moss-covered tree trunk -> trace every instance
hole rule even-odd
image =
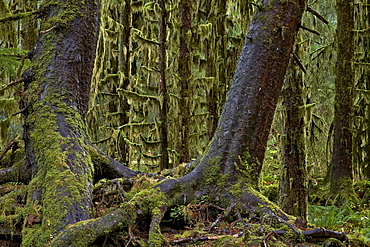
[[[338,194],[347,195],[353,192],[352,152],[352,139],[354,112],[353,113],[354,91],[354,72],[353,68],[354,54],[354,0],[345,1],[339,0],[336,2],[337,8],[337,44],[338,54],[336,66],[335,94],[334,131],[333,154],[331,170],[331,184],[330,189],[333,196]]]
[[[259,5],[260,10],[255,14],[251,23],[233,80],[232,85],[215,134],[209,146],[207,158],[218,158],[221,169],[221,173],[233,175],[241,172],[248,177],[249,182],[257,186],[265,151],[269,131],[280,92],[282,87],[286,69],[288,65],[293,45],[295,41],[295,36],[300,24],[300,19],[305,7],[305,1],[271,1]],[[246,161],[247,165],[243,167],[242,161]]]
[[[213,194],[216,198],[221,198],[220,190],[228,191],[232,185],[242,181],[257,187],[267,142],[267,140],[275,109],[283,83],[296,35],[300,25],[301,16],[305,7],[305,1],[269,1],[268,4],[259,5],[260,10],[255,14],[251,23],[233,80],[231,88],[220,119],[216,132],[205,153],[192,172],[176,181],[166,181],[160,186],[164,191],[171,190],[172,184],[179,184],[185,188],[202,189],[197,195],[206,194]],[[230,202],[230,194],[224,193],[226,201]],[[191,197],[185,193],[184,198]],[[227,182],[227,186],[221,182]],[[207,191],[208,186],[211,192]]]
[[[179,38],[180,42],[179,53],[180,54],[179,59],[178,71],[180,79],[180,86],[181,90],[180,93],[180,102],[181,124],[182,128],[181,133],[181,144],[179,151],[180,159],[180,163],[184,163],[190,161],[189,150],[189,136],[190,105],[189,82],[191,75],[191,59],[189,39],[189,34],[191,34],[192,20],[192,6],[193,4],[191,0],[185,0],[179,2],[181,28]]]
[[[159,22],[159,32],[158,39],[159,43],[158,60],[159,77],[158,88],[159,99],[160,103],[159,110],[159,132],[161,145],[160,150],[160,168],[161,170],[169,168],[168,151],[167,126],[168,99],[167,87],[166,83],[167,55],[167,50],[166,46],[167,40],[167,20],[168,12],[166,8],[165,0],[160,0],[159,5],[161,9],[161,16]]]
[[[22,246],[46,246],[55,236],[69,225],[92,217],[92,197],[93,165],[87,149],[87,138],[84,118],[87,112],[89,92],[99,26],[99,4],[96,0],[80,1],[46,1],[42,3],[45,11],[42,16],[41,31],[31,57],[32,65],[30,72],[33,78],[25,82],[24,117],[25,115],[24,133],[27,161],[27,165],[32,171],[32,179],[28,186],[27,213],[24,217],[40,218],[40,224],[25,225],[22,232]]]
[[[291,64],[287,74],[283,96],[284,121],[283,150],[283,154],[280,185],[280,191],[279,204],[282,209],[283,210],[291,215],[298,216],[302,219],[307,219],[307,202],[308,198],[307,183],[307,175],[305,147],[305,128],[304,113],[303,78],[303,73],[299,67],[291,61]]]

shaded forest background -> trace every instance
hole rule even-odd
[[[125,1],[103,0],[102,5],[102,17],[87,120],[92,141],[104,152],[132,169],[153,173],[175,168],[196,158],[203,152],[213,135],[228,92],[247,30],[251,15],[256,5],[251,1],[164,1]],[[347,205],[335,206],[335,199],[329,196],[330,169],[332,158],[335,81],[336,41],[336,10],[334,1],[309,1],[308,6],[316,11],[327,20],[327,24],[308,11],[304,14],[303,27],[298,36],[296,52],[302,63],[300,70],[304,69],[302,97],[304,104],[298,109],[304,122],[306,146],[304,157],[307,167],[307,183],[309,194],[309,219],[319,227],[342,228],[347,231],[353,231],[364,241],[370,241],[369,197],[370,153],[369,133],[370,129],[370,73],[369,66],[370,34],[369,0],[355,1],[355,56],[354,67],[355,89],[354,104],[355,118],[353,128],[353,170],[356,190],[361,200],[360,206]],[[5,85],[17,80],[27,65],[27,60],[22,60],[23,56],[34,47],[38,31],[38,21],[34,14],[16,21],[0,24],[0,77],[1,81],[0,102],[0,150],[4,150],[13,140],[20,141],[22,124],[17,101],[22,90],[16,85],[10,88]],[[282,151],[286,135],[283,129],[286,113],[283,106],[285,96],[283,91],[280,104],[277,109],[265,158],[263,174],[260,181],[262,190],[273,201],[278,201]],[[38,10],[37,1],[19,0],[0,0],[0,17]],[[1,163],[2,168],[10,165]]]

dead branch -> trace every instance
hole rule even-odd
[[[232,210],[235,206],[238,203],[234,202],[227,208],[227,209],[226,213],[224,215],[220,215],[212,225],[210,226],[209,231],[211,231],[222,219],[227,218],[230,214]]]
[[[41,13],[41,10],[36,10],[34,11],[26,12],[22,13],[14,14],[8,16],[0,19],[0,23],[6,23],[4,22],[14,21],[25,18],[26,17],[33,16],[31,15],[36,15]]]
[[[225,236],[231,236],[235,238],[238,238],[244,235],[243,233],[238,233],[240,234],[228,235],[218,235],[210,236],[194,237],[190,237],[178,239],[172,240],[171,242],[175,244],[190,242],[195,242],[211,240],[216,240],[221,238]]]
[[[16,142],[15,143],[15,139],[13,139],[4,149],[1,153],[0,156],[0,161],[7,152],[8,151],[9,151]]]
[[[8,84],[4,83],[6,85],[3,89],[7,88],[20,83],[26,80],[24,79],[26,78],[21,77],[23,78],[20,78]]]
[[[270,217],[273,218],[277,219],[279,221],[277,222],[283,223],[285,224],[297,234],[297,236],[300,236],[300,231],[293,225],[289,223],[280,217],[274,214],[270,214]]]
[[[14,116],[15,116],[22,113],[26,111],[29,105],[27,105],[19,111],[11,115]]]
[[[323,238],[335,238],[339,240],[348,245],[348,238],[344,232],[337,232],[325,229],[326,228],[316,228],[316,229],[304,231],[302,231],[302,233],[308,241],[309,240],[313,240]]]
[[[327,25],[330,23],[321,15],[317,12],[311,8],[307,6],[306,10],[311,13],[326,24]]]
[[[317,31],[315,30],[302,25],[300,25],[300,29],[301,28],[305,30],[320,36],[321,34]]]
[[[300,68],[305,74],[306,72],[306,70],[304,66],[300,60],[298,56],[295,52],[292,52],[293,57],[295,61]]]
[[[48,29],[44,31],[41,31],[42,35],[43,34],[47,33],[53,30],[58,28],[59,26],[59,24],[57,24]]]

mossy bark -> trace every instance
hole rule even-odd
[[[161,144],[160,149],[160,168],[161,170],[169,168],[168,149],[167,125],[168,119],[167,115],[168,109],[168,97],[166,81],[167,59],[167,46],[166,48],[167,40],[167,25],[168,11],[166,5],[165,0],[160,0],[159,5],[161,9],[161,16],[159,22],[159,32],[158,39],[159,43],[158,60],[159,77],[158,88],[159,99],[160,103],[159,110],[159,120],[160,124],[159,129],[160,140]]]
[[[305,112],[303,90],[303,73],[298,66],[294,64],[292,59],[288,72],[283,92],[284,127],[283,144],[283,151],[280,186],[279,206],[287,213],[301,218],[307,220],[307,203],[308,199],[307,182],[307,174],[305,146],[305,123],[304,116]]]
[[[330,189],[332,195],[335,196],[339,194],[343,196],[342,199],[354,193],[353,188],[353,149],[352,145],[353,139],[354,103],[354,72],[353,68],[354,52],[354,0],[344,1],[339,0],[336,2],[337,8],[337,19],[338,23],[337,30],[337,44],[338,54],[336,66],[337,71],[335,83],[335,101],[333,154],[331,170]]]
[[[92,217],[92,195],[93,165],[87,148],[88,144],[84,119],[87,111],[87,104],[99,25],[99,5],[95,0],[85,1],[70,0],[56,2],[44,1],[45,12],[42,18],[41,31],[36,46],[33,52],[31,69],[33,76],[32,81],[27,81],[24,86],[25,96],[23,103],[26,108],[25,112],[24,136],[26,155],[26,166],[32,170],[32,179],[28,186],[28,196],[25,214],[34,213],[41,219],[41,223],[32,227],[25,225],[22,232],[22,246],[46,246],[52,239],[69,225]]]
[[[189,140],[190,132],[189,128],[190,112],[190,103],[189,82],[191,75],[191,57],[189,40],[188,36],[191,34],[192,20],[192,4],[193,4],[191,0],[186,0],[184,1],[180,1],[179,5],[180,11],[179,21],[181,24],[181,28],[179,36],[180,43],[179,48],[179,55],[178,70],[180,82],[180,107],[182,131],[181,132],[181,141],[179,149],[180,163],[184,163],[190,161],[189,150]]]

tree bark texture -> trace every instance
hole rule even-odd
[[[251,183],[257,186],[262,166],[269,131],[278,99],[283,83],[285,74],[289,61],[296,34],[299,28],[301,16],[305,8],[306,1],[270,1],[259,4],[260,11],[255,14],[251,23],[233,80],[231,88],[221,116],[217,130],[209,146],[208,152],[203,163],[207,163],[211,157],[219,159],[222,174],[228,174],[232,177],[241,172],[248,178]],[[247,165],[243,165],[246,161]]]
[[[307,202],[308,198],[307,183],[306,179],[307,175],[305,147],[305,127],[304,114],[305,110],[304,106],[303,85],[303,76],[300,68],[291,61],[291,64],[287,74],[283,96],[284,123],[283,148],[283,152],[280,185],[280,191],[279,204],[283,211],[294,216],[298,216],[302,219],[307,219]]]
[[[332,164],[331,171],[331,184],[330,189],[333,196],[337,195],[338,193],[343,194],[344,191],[350,192],[353,188],[353,184],[352,157],[353,153],[352,144],[352,137],[354,113],[353,107],[354,97],[354,72],[353,68],[354,52],[354,0],[347,1],[337,0],[337,20],[338,24],[337,29],[337,43],[338,54],[336,66],[337,73],[335,83],[334,135]]]
[[[27,165],[32,171],[32,179],[29,186],[27,206],[31,212],[41,219],[41,223],[33,226],[24,226],[22,233],[22,246],[45,246],[55,236],[69,225],[92,217],[92,197],[93,165],[87,148],[88,144],[84,119],[87,112],[91,77],[95,56],[95,51],[99,28],[99,4],[94,0],[86,1],[60,1],[56,3],[51,1],[43,1],[45,11],[42,17],[41,31],[31,57],[32,63],[31,72],[33,76],[32,80],[25,83],[25,97],[22,102],[26,106],[24,129],[24,137],[27,160]]]
[[[167,56],[166,39],[167,41],[167,18],[168,12],[166,8],[165,0],[160,0],[159,3],[162,12],[159,23],[159,38],[158,36],[159,44],[159,52],[158,63],[159,75],[158,92],[160,100],[159,115],[159,120],[160,124],[159,131],[161,144],[160,151],[160,170],[167,169],[169,168],[168,151],[167,126],[168,97],[167,90],[166,80]]]
[[[177,180],[168,180],[159,186],[166,194],[179,184],[184,188],[203,189],[197,192],[197,196],[207,193],[206,187],[211,187],[211,190],[217,189],[227,191],[226,187],[216,185],[223,179],[229,181],[229,187],[240,178],[248,183],[257,186],[266,147],[268,135],[275,109],[283,83],[286,69],[288,65],[296,35],[299,28],[302,14],[305,8],[306,1],[271,1],[267,4],[260,6],[261,10],[254,15],[239,61],[228,97],[216,132],[204,155],[192,164],[196,167],[192,172]],[[176,197],[188,200],[192,197],[184,190],[182,195]],[[205,179],[212,174],[213,178],[209,180]],[[254,197],[247,196],[248,200]]]
[[[184,163],[190,161],[189,150],[189,131],[190,107],[189,103],[190,98],[189,91],[189,80],[191,76],[191,60],[190,48],[187,39],[192,26],[192,0],[184,0],[179,3],[180,11],[180,19],[181,23],[180,38],[179,63],[178,74],[179,72],[181,90],[180,95],[181,99],[180,104],[181,119],[182,131],[181,136],[182,140],[180,150],[179,148],[180,159],[180,163]]]

